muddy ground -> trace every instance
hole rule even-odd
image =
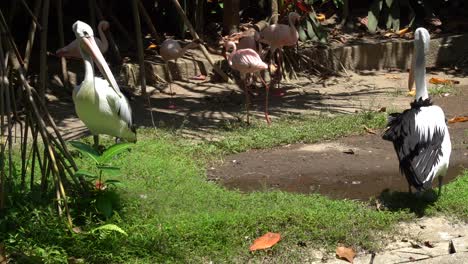
[[[228,187],[247,191],[267,189],[278,189],[292,192],[309,193],[319,193],[334,198],[360,199],[366,200],[370,197],[380,195],[383,190],[398,191],[408,191],[406,179],[399,174],[398,161],[391,142],[381,140],[381,131],[376,131],[376,134],[368,134],[360,136],[352,136],[333,141],[321,142],[317,144],[301,144],[289,145],[270,150],[255,150],[226,157],[224,165],[217,167],[212,167],[208,170],[209,178],[217,180]],[[444,182],[446,183],[455,178],[463,168],[468,166],[467,133],[468,123],[451,123],[449,129],[453,145],[450,168]],[[448,118],[458,115],[468,115],[466,89],[461,89],[459,95],[446,97],[437,97],[433,100],[444,109]]]

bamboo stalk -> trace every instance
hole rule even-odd
[[[140,13],[145,21],[147,25],[152,33],[153,37],[157,43],[161,43],[161,39],[148,13],[140,0],[137,0]]]
[[[4,136],[4,115],[5,111],[4,106],[4,93],[5,89],[6,71],[6,67],[4,55],[2,42],[0,42],[0,100],[0,156],[1,160],[5,160],[5,151]],[[6,162],[2,162],[0,165],[0,210],[5,208],[5,171],[4,167]]]
[[[64,48],[65,44],[64,37],[63,16],[62,0],[56,0],[57,20],[58,31],[59,39],[59,46]],[[66,88],[70,90],[69,81],[68,71],[67,66],[67,62],[65,57],[61,57],[60,59],[61,63],[61,68],[64,86]]]
[[[42,30],[42,28],[38,21],[37,16],[37,14],[35,12],[33,13],[26,2],[24,1],[26,0],[21,0],[21,1],[23,5],[27,11],[29,15],[30,15],[34,22],[37,26],[40,29],[38,30]]]
[[[96,29],[96,24],[97,26],[96,19],[95,1],[96,0],[88,0],[88,6],[90,14],[90,18],[89,23],[90,21],[90,26],[94,29]]]
[[[180,16],[183,18],[184,22],[188,27],[191,34],[194,40],[200,40],[200,38],[190,22],[185,14],[185,13],[177,0],[171,0],[175,6]],[[231,82],[232,82],[226,74],[216,65],[208,52],[202,42],[201,40],[199,46],[204,55],[215,71],[217,73],[222,77],[224,81]]]
[[[26,71],[28,70],[31,53],[34,42],[36,29],[38,27],[37,23],[33,21],[31,24],[28,36],[28,40],[26,46],[24,60],[24,66]],[[34,15],[37,17],[39,14],[40,9],[42,1],[43,0],[36,0],[34,8]]]
[[[136,33],[137,46],[138,52],[138,56],[140,69],[139,74],[140,72],[140,78],[141,92],[142,96],[147,96],[146,85],[146,78],[145,73],[146,73],[144,61],[144,50],[143,48],[141,27],[140,16],[138,8],[138,4],[139,0],[132,0],[132,8],[135,27]]]
[[[40,63],[39,86],[39,90],[40,100],[45,103],[45,97],[47,78],[47,45],[48,25],[48,21],[50,1],[48,0],[44,0],[43,3],[42,14],[42,18],[41,23],[43,28],[41,32],[40,56]]]
[[[128,44],[132,44],[134,41],[130,36],[130,34],[120,22],[118,18],[112,13],[112,10],[109,11],[109,16],[112,22],[112,24],[116,26],[117,28],[121,33],[121,34],[126,40]]]

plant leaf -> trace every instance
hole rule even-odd
[[[336,254],[340,259],[344,259],[351,263],[353,263],[354,258],[356,254],[352,248],[349,248],[340,246],[336,248]]]
[[[307,36],[305,31],[304,30],[302,25],[301,25],[297,27],[299,28],[298,29],[299,37],[301,41],[305,41],[307,40]]]
[[[115,144],[113,145],[103,152],[103,153],[98,159],[100,163],[105,163],[109,161],[112,158],[126,150],[130,148],[131,144],[129,143],[118,143],[120,144]]]
[[[385,0],[386,6],[390,8],[391,7],[392,7],[393,0]],[[397,0],[396,2],[398,2]]]
[[[368,21],[367,25],[369,32],[374,33],[376,32],[381,9],[382,9],[383,0],[374,0],[368,13]]]
[[[250,247],[250,251],[253,251],[262,249],[266,249],[271,247],[280,241],[281,237],[279,233],[275,233],[269,232],[264,235],[256,239],[254,242]]]
[[[82,142],[78,141],[69,141],[70,144],[84,155],[86,155],[92,159],[97,163],[98,163],[99,155],[99,153],[90,146]]]
[[[76,171],[75,174],[77,176],[82,176],[94,179],[98,177],[96,174],[83,170],[79,169],[81,170]]]
[[[111,217],[113,212],[113,209],[111,197],[110,197],[107,195],[101,195],[96,198],[96,207],[99,212],[107,218]]]
[[[395,1],[392,6],[391,8],[390,15],[392,19],[392,27],[395,32],[400,30],[400,8],[399,1]]]
[[[112,231],[120,233],[126,236],[128,236],[128,235],[123,229],[118,226],[114,224],[107,224],[100,226],[91,230],[92,234],[93,233],[97,231],[104,230],[108,231]]]
[[[106,174],[110,176],[120,176],[120,169],[119,167],[103,165],[100,165],[96,167],[101,170]]]
[[[306,21],[307,27],[307,33],[310,39],[315,41],[318,40],[318,36],[316,34],[312,25],[312,22],[309,20]]]

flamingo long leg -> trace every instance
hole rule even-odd
[[[247,82],[247,77],[244,76],[243,81],[245,96],[245,105],[247,116],[247,124],[250,124],[250,120],[249,116],[250,116],[249,110],[250,100],[249,90],[249,86]]]
[[[269,95],[269,87],[261,76],[262,75],[259,75],[260,79],[265,86],[266,91],[265,106],[265,118],[268,124],[270,125],[271,123],[271,121],[269,117],[268,111]]]
[[[168,65],[168,64],[167,60],[165,64],[166,68],[166,69],[168,73],[169,80],[169,84],[170,96],[171,96],[169,104],[169,108],[172,108],[174,106],[173,101],[173,96],[174,94],[172,90],[172,82],[173,80],[172,75],[170,69]]]

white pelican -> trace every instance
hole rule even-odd
[[[136,130],[133,124],[131,108],[129,102],[121,92],[114,77],[107,64],[95,41],[93,32],[90,26],[80,20],[73,24],[73,30],[79,43],[79,48],[84,62],[85,70],[85,76],[83,82],[73,90],[73,99],[77,115],[85,124],[94,136],[94,143],[96,148],[98,145],[98,134],[106,134],[132,142],[136,142]],[[105,79],[94,76],[93,60],[105,78]]]
[[[448,169],[451,150],[451,143],[444,113],[440,107],[433,105],[428,95],[425,79],[425,54],[428,50],[429,46],[430,36],[427,30],[423,28],[419,28],[415,30],[414,49],[414,68],[413,75],[409,78],[415,78],[416,84],[416,96],[415,101],[411,103],[411,108],[406,110],[402,113],[393,114],[389,116],[388,128],[383,135],[383,139],[393,142],[400,164],[400,171],[405,175],[409,185],[409,189],[410,193],[412,185],[418,192],[432,188],[432,182],[436,176],[439,180],[439,196],[441,192],[442,180]]]

